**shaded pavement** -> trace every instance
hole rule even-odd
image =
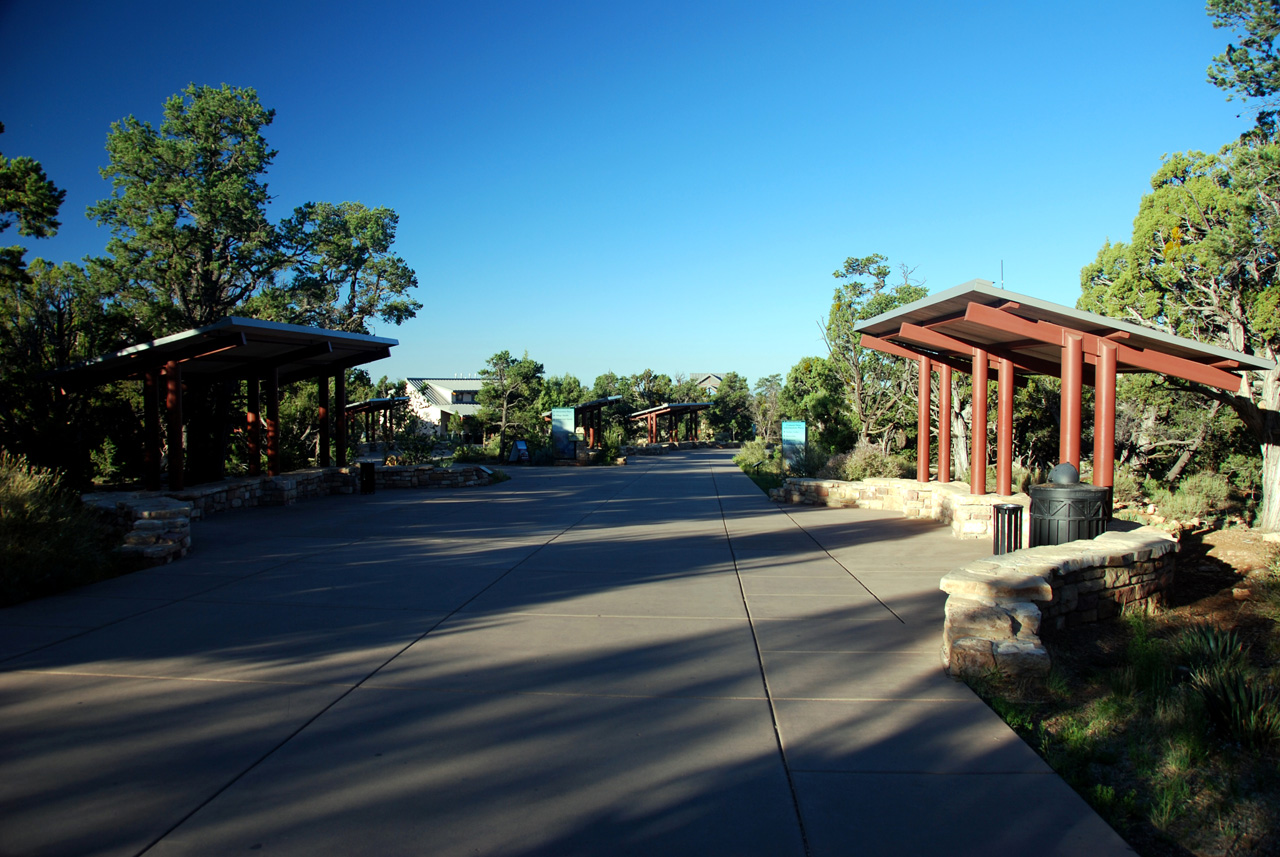
[[[635,459],[625,468],[517,469],[506,484],[456,492],[391,491],[225,514],[194,526],[192,555],[180,562],[0,611],[0,855],[430,854],[435,855],[769,855],[1038,853],[1106,855],[1132,853],[1091,809],[963,685],[948,680],[939,667],[943,573],[990,550],[987,543],[954,540],[945,527],[878,511],[775,506],[718,450]]]

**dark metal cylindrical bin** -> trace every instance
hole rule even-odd
[[[374,494],[376,486],[375,466],[373,462],[360,462],[360,486],[361,494]]]
[[[993,505],[993,555],[999,555],[1017,550],[1022,547],[1022,517],[1023,505],[1008,503]]]
[[[1030,546],[1056,545],[1080,539],[1092,539],[1106,531],[1111,514],[1111,488],[1079,483],[1077,470],[1069,464],[1061,464],[1051,473],[1049,484],[1030,486]]]

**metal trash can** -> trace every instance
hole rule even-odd
[[[360,488],[361,494],[369,495],[375,493],[376,483],[375,464],[372,462],[360,462]]]
[[[993,555],[1000,555],[1020,549],[1022,545],[1022,516],[1023,506],[1019,504],[1008,503],[993,505]]]
[[[1070,463],[1063,463],[1054,468],[1049,477],[1049,483],[1030,487],[1030,546],[1057,545],[1080,539],[1092,539],[1104,533],[1111,515],[1111,488],[1080,483],[1078,471]]]

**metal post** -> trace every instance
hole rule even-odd
[[[1066,331],[1062,348],[1061,387],[1060,462],[1070,462],[1078,471],[1080,463],[1081,407],[1083,364],[1083,344],[1081,334]]]
[[[181,387],[181,371],[176,361],[168,361],[165,365],[166,391],[166,406],[168,417],[167,429],[169,453],[169,490],[181,490],[184,486],[184,476],[183,419]]]
[[[157,370],[145,372],[144,382],[144,484],[147,490],[155,491],[161,488],[161,432],[159,412],[159,382]]]
[[[952,368],[947,365],[941,365],[940,373],[939,432],[938,467],[938,478],[940,482],[946,483],[951,481],[951,419],[952,397]]]
[[[930,403],[932,364],[931,358],[922,356],[919,361],[918,393],[917,402],[918,406],[917,423],[918,436],[917,451],[917,482],[929,482],[930,436]]]
[[[319,423],[319,467],[329,467],[331,462],[330,449],[329,402],[330,387],[328,375],[323,375],[318,379],[319,395],[318,419]]]
[[[247,390],[247,407],[246,411],[248,471],[251,476],[259,476],[261,472],[261,412],[260,379],[254,375],[246,380]]]
[[[1014,375],[1012,361],[1001,357],[998,366],[997,462],[997,493],[1008,496],[1012,493],[1012,434],[1014,394]]]
[[[1114,487],[1114,469],[1117,347],[1114,343],[1099,339],[1095,380],[1095,408],[1093,484],[1098,486]]]
[[[279,395],[278,372],[277,367],[273,366],[267,371],[266,382],[267,401],[266,406],[266,423],[268,475],[274,477],[281,474],[279,455]]]
[[[347,465],[347,438],[346,391],[345,370],[338,370],[334,375],[335,389],[335,397],[334,408],[336,420],[336,463],[340,468]]]
[[[971,469],[971,493],[977,495],[986,494],[986,474],[988,462],[987,419],[988,397],[987,393],[988,373],[988,354],[983,350],[974,348],[972,379],[973,383],[972,402],[972,434],[970,459]]]

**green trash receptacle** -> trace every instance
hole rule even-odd
[[[1070,463],[1063,463],[1054,468],[1048,484],[1032,486],[1027,490],[1031,497],[1030,516],[1030,546],[1057,545],[1080,539],[1092,539],[1106,531],[1111,514],[1111,488],[1080,483],[1078,471]]]

